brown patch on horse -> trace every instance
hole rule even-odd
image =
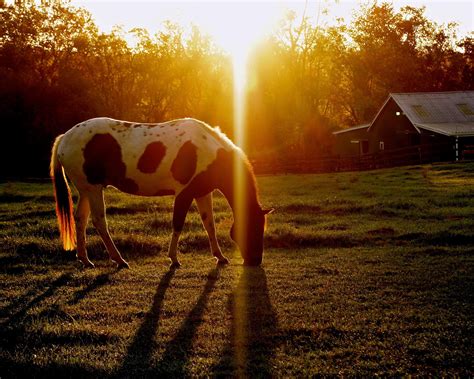
[[[196,170],[197,162],[197,147],[190,141],[188,141],[183,144],[179,150],[177,155],[172,164],[171,169],[172,174],[175,179],[182,184],[188,183],[193,176]]]
[[[214,189],[218,189],[226,195],[232,206],[233,201],[234,183],[233,185],[234,159],[242,159],[236,156],[238,153],[234,151],[230,151],[220,148],[217,151],[215,160],[209,164],[207,168],[194,177],[192,181],[184,188],[180,195],[190,196],[194,198],[198,198],[206,195]],[[245,166],[244,170],[245,174],[245,189],[248,199],[255,199],[258,204],[258,195],[257,186],[251,164],[244,158],[241,163]]]
[[[148,144],[140,158],[137,165],[137,169],[144,173],[154,173],[157,169],[165,155],[166,151],[166,148],[162,142],[156,141]]]
[[[138,185],[131,179],[125,177],[126,171],[126,166],[122,159],[122,154],[120,145],[110,133],[103,134],[95,134],[86,145],[83,154],[85,160],[83,166],[83,170],[90,184],[112,185],[122,191],[130,193],[134,193],[138,192]]]
[[[188,196],[192,198],[198,198],[208,194],[208,193],[217,188],[224,192],[229,194],[233,192],[233,180],[232,176],[233,170],[234,153],[221,148],[217,152],[215,160],[209,164],[207,168],[194,177],[192,181],[187,185],[179,195],[180,196]]]
[[[206,169],[195,176],[192,180],[178,195],[175,200],[174,211],[174,215],[178,215],[180,217],[173,217],[173,230],[177,231],[181,231],[183,226],[185,216],[193,199],[201,197],[207,194],[218,187],[220,189],[224,187],[231,188],[232,184],[231,178],[221,173],[225,172],[230,173],[230,177],[233,172],[228,170],[232,168],[232,153],[228,152],[223,149],[218,149],[216,158]]]
[[[175,203],[175,214],[181,215],[186,214],[192,199],[201,197],[218,188],[227,199],[233,210],[235,223],[231,232],[232,239],[237,243],[241,251],[245,264],[252,265],[257,265],[261,263],[263,248],[264,216],[259,203],[257,186],[251,165],[245,157],[239,156],[238,152],[219,149],[216,158],[206,169],[195,176],[176,198]],[[233,182],[234,164],[236,159],[241,163],[244,175],[243,185],[240,191],[244,191],[247,211],[240,216],[235,203],[236,199]],[[173,218],[173,230],[181,231],[184,217]]]

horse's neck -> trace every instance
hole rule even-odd
[[[223,193],[232,209],[235,217],[239,201],[243,201],[246,209],[250,210],[259,207],[256,184],[252,173],[247,163],[240,156],[236,155],[234,159],[236,159],[238,164],[235,165],[233,159],[226,169],[226,172],[222,172],[222,177],[226,178],[226,180],[222,182],[218,189]]]

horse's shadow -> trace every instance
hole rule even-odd
[[[237,287],[231,295],[228,304],[228,310],[233,316],[229,339],[227,344],[218,363],[212,367],[211,377],[273,377],[271,368],[278,329],[278,320],[270,300],[265,271],[261,268],[244,267]]]
[[[274,347],[272,339],[277,331],[277,320],[269,298],[266,276],[262,268],[248,268],[244,267],[237,286],[229,296],[228,309],[232,321],[227,342],[218,361],[211,369],[210,376],[271,376],[271,362]],[[188,367],[197,330],[202,323],[209,297],[216,285],[221,268],[216,268],[209,272],[207,281],[201,294],[193,308],[182,323],[174,338],[164,346],[164,351],[157,363],[152,360],[157,347],[155,340],[160,318],[163,312],[163,299],[174,275],[174,270],[169,271],[162,277],[155,294],[151,308],[136,333],[119,368],[110,376],[115,377],[129,377],[135,375],[142,377],[156,377],[160,375],[178,377],[189,376]],[[28,314],[31,309],[55,296],[61,287],[69,285],[74,279],[69,272],[49,283],[43,291],[35,296],[29,292],[18,302],[13,303],[2,310],[11,314],[1,325],[3,329],[0,336],[5,343],[3,347],[8,351],[14,349],[18,341],[25,336],[30,320]],[[79,303],[91,293],[110,283],[112,273],[97,274],[84,288],[75,291],[64,304],[70,305]],[[13,363],[8,372],[14,376],[27,372],[39,373],[40,368],[33,364],[17,365]],[[65,373],[70,369],[79,375],[86,374],[110,375],[100,370],[88,371],[82,367],[57,366],[56,371]],[[41,313],[48,317],[52,315],[61,315],[61,304],[54,303],[44,309]],[[48,336],[49,342],[62,343],[71,343],[77,338],[83,338],[83,335],[60,336],[59,341],[53,340],[56,336]],[[44,373],[53,370],[53,365],[50,369],[40,371]]]
[[[85,288],[74,293],[72,298],[66,304],[71,305],[78,303],[82,300],[87,297],[87,295],[99,288],[110,283],[111,273],[103,273],[105,274],[100,274],[93,279]]]
[[[211,293],[219,276],[220,267],[214,269],[208,274],[208,278],[203,291],[200,296],[195,305],[181,325],[181,326],[174,338],[167,344],[159,362],[153,365],[152,356],[156,347],[154,339],[158,329],[158,325],[162,310],[162,304],[166,290],[168,287],[174,274],[174,270],[169,271],[162,279],[159,284],[155,295],[151,309],[146,316],[144,321],[136,333],[128,349],[122,364],[114,376],[120,378],[129,376],[131,372],[140,377],[155,377],[161,374],[168,375],[175,377],[181,377],[186,376],[186,367],[198,326],[202,323],[202,319],[210,293]]]
[[[34,290],[29,291],[0,310],[0,315],[4,316],[8,315],[5,320],[0,323],[0,338],[4,351],[14,352],[18,344],[22,342],[28,334],[28,329],[31,322],[44,317],[49,318],[53,316],[62,317],[67,314],[61,310],[63,304],[73,305],[78,303],[94,291],[110,282],[110,277],[115,271],[101,274],[94,277],[89,284],[82,289],[72,293],[72,297],[67,301],[61,301],[58,293],[62,287],[71,285],[74,281],[72,273],[65,273],[49,283],[44,284],[42,292],[38,293]],[[6,369],[4,373],[7,377],[39,376],[43,377],[56,376],[83,377],[91,376],[103,377],[104,373],[98,369],[85,368],[78,365],[63,365],[54,363],[46,367],[39,366],[32,362],[19,362],[6,358],[4,362]],[[94,335],[84,332],[65,335],[43,334],[40,339],[36,337],[32,339],[35,347],[51,344],[65,344],[78,343],[88,338],[93,339]],[[29,313],[36,307],[51,302],[51,298],[56,300],[51,304],[45,307],[39,312]]]
[[[195,305],[181,325],[180,329],[172,340],[168,343],[164,352],[160,360],[151,370],[154,376],[162,374],[170,375],[174,377],[183,377],[187,376],[186,367],[188,363],[196,333],[199,326],[203,320],[203,315],[205,311],[209,296],[213,290],[219,277],[219,273],[222,268],[219,266],[209,272],[208,279],[200,296]]]
[[[8,319],[1,324],[2,328],[13,328],[21,325],[28,311],[45,300],[55,295],[56,292],[59,288],[68,284],[72,278],[71,273],[65,273],[50,283],[46,284],[43,292],[35,295],[36,290],[31,290],[6,306],[0,310],[0,315],[8,315]]]
[[[171,280],[175,274],[175,270],[171,269],[161,279],[153,299],[153,303],[150,311],[146,314],[145,319],[137,331],[132,341],[127,350],[126,355],[121,366],[113,377],[128,377],[132,371],[142,377],[146,376],[149,370],[150,361],[152,357],[155,347],[154,338],[158,329],[158,325],[161,314],[163,302],[167,288],[169,287]]]
[[[264,270],[260,268],[250,268],[244,267],[238,285],[229,298],[228,311],[232,316],[232,323],[229,333],[229,339],[222,352],[221,359],[211,369],[210,376],[271,376],[271,359],[273,355],[274,344],[273,338],[277,330],[277,319],[269,298],[266,276]],[[214,289],[219,276],[219,268],[215,268],[208,275],[208,279],[198,300],[183,322],[173,339],[167,343],[158,362],[153,362],[153,355],[157,347],[155,339],[162,310],[162,305],[165,293],[170,284],[174,271],[168,272],[161,280],[156,292],[151,309],[146,316],[129,346],[121,367],[116,372],[114,377],[128,377],[132,374],[141,377],[189,377],[188,367],[197,330],[203,321],[203,317],[210,295]]]
[[[30,290],[20,297],[4,307],[0,309],[0,317],[9,315],[0,324],[1,327],[9,329],[18,329],[24,328],[28,312],[33,308],[49,299],[54,297],[59,289],[70,284],[73,280],[73,275],[70,273],[64,273],[52,282],[45,284],[43,292],[38,294],[36,290]],[[88,296],[87,295],[101,287],[110,283],[111,276],[115,271],[99,274],[93,278],[87,286],[71,294],[72,298],[63,304],[71,305],[76,304]],[[54,302],[54,304],[48,307],[43,313],[48,313],[48,310],[53,310],[61,306],[62,302]]]
[[[0,324],[2,326],[11,328],[22,324],[29,310],[33,308],[47,299],[55,296],[57,291],[62,287],[68,285],[73,279],[72,273],[64,273],[56,279],[48,284],[44,284],[44,291],[38,294],[36,289],[29,291],[4,307],[0,309],[0,317],[8,315],[7,319]],[[65,303],[69,305],[72,305],[77,303],[84,299],[87,295],[110,282],[110,277],[113,272],[105,273],[100,274],[93,278],[91,282],[84,288],[73,293],[72,298]]]

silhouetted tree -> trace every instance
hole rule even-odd
[[[47,175],[49,151],[54,136],[65,131],[78,122],[91,117],[104,116],[148,122],[156,122],[187,116],[200,118],[214,125],[220,125],[231,137],[233,128],[233,85],[231,59],[195,26],[190,31],[173,22],[165,22],[153,32],[137,28],[127,32],[117,27],[109,33],[100,32],[87,11],[60,0],[36,2],[24,0],[9,5],[0,0],[0,115],[2,120],[1,159],[7,163],[2,175]],[[249,65],[249,84],[247,102],[248,148],[253,157],[268,160],[286,160],[298,157],[310,158],[331,154],[330,135],[334,129],[370,121],[390,92],[465,90],[474,88],[474,43],[471,35],[458,40],[455,24],[440,26],[426,18],[423,8],[406,7],[396,12],[391,4],[378,2],[361,7],[349,25],[340,22],[333,26],[311,22],[310,18],[290,12],[282,19],[278,29],[253,51]]]

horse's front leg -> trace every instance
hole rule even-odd
[[[212,255],[217,258],[219,264],[228,264],[229,260],[223,255],[217,240],[214,220],[212,200],[212,191],[210,193],[202,197],[196,199],[197,206],[200,214],[203,225],[207,232],[209,239],[211,250]]]
[[[189,197],[178,195],[175,199],[173,213],[173,232],[170,243],[169,248],[168,255],[171,261],[171,267],[179,267],[180,264],[177,258],[177,247],[180,235],[182,231],[185,219],[193,199]]]

